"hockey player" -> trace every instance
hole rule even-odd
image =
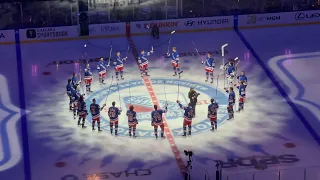
[[[235,68],[233,60],[230,60],[225,66],[221,66],[221,69],[225,71],[227,80],[227,82],[230,86],[231,87],[233,86],[233,82],[235,74]],[[225,90],[228,94],[228,89],[226,88],[225,89]]]
[[[110,119],[110,131],[112,135],[113,133],[113,124],[115,127],[115,134],[117,137],[118,133],[118,117],[121,113],[122,112],[121,108],[119,108],[115,107],[116,102],[115,104],[114,100],[112,103],[112,107],[109,107],[108,114],[108,115]]]
[[[228,102],[230,106],[231,105],[234,106],[235,100],[235,94],[233,88],[234,87],[230,87],[228,92],[229,92]]]
[[[84,100],[84,97],[81,95],[80,97],[77,105],[79,114],[78,125],[79,127],[82,119],[82,124],[81,124],[83,129],[87,127],[86,125],[85,127],[85,120],[88,113],[86,108],[86,104]]]
[[[149,56],[153,53],[153,49],[151,49],[150,52],[144,52],[146,51],[142,50],[138,58],[138,61],[141,74],[141,76],[142,78],[144,74],[147,76],[151,76],[148,73],[148,61],[147,56]]]
[[[106,71],[107,67],[108,66],[104,63],[104,59],[101,57],[99,62],[98,63],[97,67],[99,74],[99,80],[100,84],[105,84],[104,81],[104,80],[106,76],[107,70]]]
[[[217,131],[217,113],[219,106],[217,102],[212,98],[211,100],[211,104],[208,107],[208,118],[210,119],[211,125],[211,131],[214,131],[215,128]]]
[[[244,103],[246,95],[246,86],[245,86],[243,81],[240,82],[239,91],[239,104],[238,111],[236,112],[241,112],[239,111],[244,110]]]
[[[245,86],[245,89],[247,87],[248,83],[248,81],[244,71],[242,71],[240,75],[237,77],[238,81],[237,89],[238,88],[239,89],[240,84],[241,80]]]
[[[90,110],[92,117],[92,131],[95,131],[95,124],[97,121],[98,127],[98,132],[99,132],[103,131],[100,129],[100,111],[104,110],[103,109],[106,105],[107,104],[102,104],[104,105],[100,108],[99,104],[96,104],[96,100],[94,99],[93,98],[92,103],[90,106]]]
[[[86,91],[88,92],[92,92],[91,89],[91,85],[93,77],[90,67],[89,63],[88,65],[87,63],[85,70],[84,78],[86,87]]]
[[[167,55],[171,57],[171,61],[174,73],[173,77],[174,76],[176,76],[178,72],[179,75],[180,73],[180,64],[179,53],[177,52],[177,48],[175,47],[174,46],[172,50],[173,52],[171,54],[167,53]]]
[[[75,73],[73,73],[72,81],[72,85],[75,86],[79,85],[81,82],[82,81],[78,81],[77,74]]]
[[[68,79],[68,85],[67,83],[66,88],[67,94],[69,98],[69,110],[72,111],[72,105],[73,101],[72,92],[74,88],[73,89],[72,80],[70,79]]]
[[[210,74],[211,79],[211,83],[213,83],[213,74],[215,66],[215,63],[213,58],[212,57],[211,53],[208,53],[206,58],[205,62],[202,62],[202,64],[205,64],[206,78],[205,82],[208,82],[209,74]]]
[[[191,132],[192,118],[194,117],[194,113],[190,103],[189,102],[188,107],[184,107],[180,102],[178,99],[177,102],[179,104],[180,108],[184,110],[185,111],[184,114],[183,133],[184,131],[183,137],[186,137],[187,133],[186,130],[186,126],[188,126],[188,135],[191,136]]]
[[[151,116],[152,120],[151,118],[151,126],[155,127],[154,128],[154,133],[157,140],[158,136],[158,126],[160,126],[161,130],[161,138],[165,138],[164,133],[164,126],[162,117],[163,113],[166,113],[167,111],[167,103],[165,109],[166,110],[164,110],[159,109],[158,111],[158,106],[156,105],[154,105],[154,111],[152,111]]]
[[[234,114],[233,107],[235,103],[235,94],[233,90],[233,87],[230,87],[229,90],[228,105],[227,109],[228,108],[229,117],[228,121],[229,120],[231,119],[234,118]]]
[[[74,118],[75,120],[78,113],[78,100],[79,100],[81,95],[80,92],[79,85],[76,85],[72,91],[73,105],[73,110]]]
[[[138,124],[138,120],[136,118],[136,112],[134,111],[134,107],[131,105],[129,108],[129,109],[126,114],[128,118],[129,134],[130,137],[132,137],[132,133],[131,133],[133,130],[133,138],[136,138],[136,125]]]
[[[122,65],[124,64],[123,61],[126,61],[127,57],[123,58],[120,57],[120,52],[117,52],[115,59],[114,57],[114,61],[113,63],[115,67],[116,77],[117,80],[119,80],[119,77],[118,76],[120,72],[121,79],[124,80],[123,75],[124,66]]]

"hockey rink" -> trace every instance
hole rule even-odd
[[[223,167],[223,177],[232,180],[245,180],[253,175],[248,172],[258,172],[255,179],[270,180],[279,176],[277,170],[286,169],[282,175],[282,179],[299,180],[303,177],[303,166],[318,166],[307,170],[310,175],[319,176],[320,156],[319,144],[277,89],[271,78],[265,73],[256,55],[271,72],[294,104],[298,104],[302,114],[314,129],[319,132],[319,98],[315,95],[319,85],[316,74],[320,54],[319,48],[311,43],[320,40],[318,36],[311,36],[319,26],[245,30],[240,30],[242,37],[234,31],[223,31],[179,34],[172,35],[171,48],[176,46],[181,58],[181,79],[174,77],[170,59],[165,57],[168,47],[169,35],[162,35],[158,41],[146,36],[132,37],[132,43],[125,38],[84,40],[59,42],[23,44],[18,48],[14,45],[1,46],[0,52],[7,65],[1,66],[0,82],[1,86],[0,103],[1,144],[0,159],[0,179],[25,180],[83,180],[128,179],[135,180],[164,179],[173,180],[184,179],[179,169],[186,164],[187,158],[183,151],[194,151],[191,175],[192,179],[204,179],[205,175],[215,180],[216,161],[221,161]],[[86,129],[81,129],[73,118],[73,113],[68,110],[68,100],[65,87],[73,72],[83,72],[84,66],[75,60],[88,59],[94,76],[92,89],[94,93],[86,95],[85,99],[88,107],[94,97],[101,106],[106,101],[108,108],[114,100],[117,107],[122,106],[123,112],[119,120],[119,137],[112,136],[109,131],[109,123],[106,110],[102,114],[102,133],[91,132],[91,115],[87,115]],[[206,57],[196,53],[195,48],[202,54],[211,51],[216,62],[215,75],[221,73],[220,66],[223,62],[220,51],[221,45],[228,43],[225,59],[239,57],[240,61],[238,71],[245,71],[248,78],[247,101],[244,112],[235,113],[235,119],[228,121],[226,108],[228,95],[223,89],[225,85],[222,75],[211,84],[205,82],[204,66],[200,62]],[[95,59],[102,57],[108,57],[111,43],[113,47],[112,58],[117,50],[124,56],[128,56],[125,66],[124,80],[116,82],[113,67],[108,68],[106,85],[99,85]],[[177,98],[186,106],[188,102],[188,90],[193,86],[200,94],[192,129],[192,137],[182,138],[183,112],[176,103]],[[165,117],[167,139],[155,139],[149,117],[155,103],[163,107],[168,102],[168,112]],[[149,57],[150,78],[141,78],[134,56],[134,52],[149,51],[154,46],[154,54]],[[131,103],[138,114],[137,139],[129,138],[125,113]],[[211,133],[209,121],[206,117],[210,98],[216,99],[220,106],[218,117],[218,131]],[[21,128],[22,122],[26,122],[27,129]],[[20,51],[22,56],[16,57],[16,51]],[[265,165],[263,170],[259,170],[260,164]],[[20,66],[21,73],[15,73]],[[310,37],[302,36],[307,33]]]

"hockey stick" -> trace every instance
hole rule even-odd
[[[167,105],[167,100],[166,91],[165,80],[164,82],[164,89],[165,95],[166,103]]]
[[[168,55],[169,53],[169,51],[171,43],[172,36],[176,31],[174,29],[172,32],[171,30],[169,41],[167,52]]]
[[[131,85],[129,80],[128,84],[129,82],[129,97],[130,99],[129,100],[131,106]]]
[[[111,41],[111,45],[109,54],[109,58],[107,67],[111,66],[110,65],[111,58],[112,52],[112,39]]]
[[[192,43],[197,54],[200,55],[201,59],[201,63],[203,64],[204,63],[202,55],[201,55],[196,47],[196,46],[193,40],[192,39]]]
[[[82,70],[81,72],[82,68],[82,63],[84,63],[84,60],[80,60],[82,61],[79,61],[79,72],[80,80],[81,84],[80,84],[83,96],[85,94],[84,87],[82,86],[84,86],[83,82],[84,83],[82,75]],[[85,43],[84,46],[84,58],[87,63],[87,56],[86,49],[87,45]]]
[[[223,45],[222,44],[221,49],[223,64],[224,78],[224,90],[225,88],[225,76],[226,72],[225,63],[225,56],[224,58],[225,54],[225,49],[228,45],[228,43],[227,43]]]
[[[119,97],[120,109],[122,107],[121,104],[121,98],[119,89],[119,85],[117,81],[118,93]]]
[[[180,74],[184,72],[182,70],[180,73],[179,71],[179,76],[178,85],[178,89],[177,100],[179,100],[179,92],[180,82],[180,78],[181,78]]]
[[[108,93],[104,104],[106,104],[110,91],[111,85],[112,87],[113,79],[113,75],[112,78],[110,85],[108,89]]]
[[[219,73],[217,77],[217,81],[216,92],[216,96],[217,98],[218,85],[218,81],[221,74],[222,76],[223,71],[222,73]]]

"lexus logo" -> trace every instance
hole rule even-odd
[[[194,21],[191,20],[187,21],[183,24],[186,26],[194,26],[192,25],[196,22]]]
[[[298,20],[303,20],[305,18],[305,14],[303,13],[298,13],[295,15],[295,19]]]
[[[316,18],[320,18],[320,13],[304,14],[306,13],[299,13],[295,14],[295,19],[298,20],[302,20],[306,18],[309,19]]]

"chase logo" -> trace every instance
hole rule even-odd
[[[20,109],[11,104],[10,96],[6,79],[3,75],[0,74],[0,87],[1,85],[0,92],[0,172],[9,169],[17,164],[20,160],[22,156],[21,151],[19,140],[17,132],[17,123],[21,116]]]
[[[153,110],[153,103],[146,89],[144,82],[141,80],[134,80],[134,81],[119,83],[119,94],[117,85],[111,85],[106,109],[101,112],[101,128],[105,131],[109,133],[110,128],[107,110],[112,101],[116,101],[116,106],[119,107],[120,105],[123,110],[119,118],[119,123],[118,134],[124,136],[128,136],[128,126],[126,112],[129,109],[130,105],[134,105],[134,109],[137,113],[137,118],[139,123],[137,126],[137,136],[140,138],[153,138],[154,134],[153,128],[151,125],[151,113]],[[207,117],[207,109],[211,98],[213,98],[219,102],[218,123],[220,125],[226,121],[227,117],[227,113],[226,109],[227,105],[227,95],[223,92],[218,90],[216,95],[216,89],[213,87],[205,84],[189,81],[180,80],[179,84],[180,88],[179,99],[183,105],[188,105],[188,94],[190,87],[194,87],[201,94],[199,97],[196,109],[196,116],[193,120],[193,124],[192,128],[193,134],[198,134],[209,130],[211,126],[210,122]],[[184,111],[180,108],[176,102],[177,98],[177,90],[178,80],[172,79],[151,79],[151,82],[154,89],[161,108],[164,108],[166,103],[168,104],[168,111],[165,115],[169,126],[174,136],[180,136],[184,133],[182,128]],[[89,95],[86,99],[87,106],[91,105],[91,101],[94,97],[99,105],[103,105],[108,94],[109,87],[106,86]],[[92,122],[92,118],[89,112],[87,120],[90,125]],[[164,85],[166,88],[166,95],[164,92]],[[118,94],[120,95],[120,103]],[[128,92],[130,88],[131,93]]]

